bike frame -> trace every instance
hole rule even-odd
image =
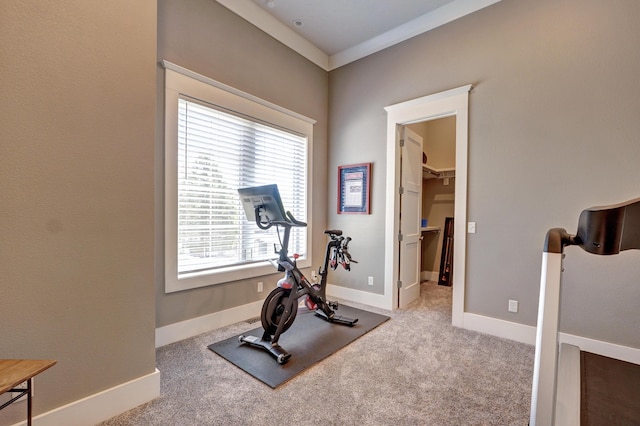
[[[286,318],[290,315],[294,305],[298,303],[299,299],[307,294],[318,307],[318,308],[329,320],[333,318],[335,313],[326,299],[326,288],[328,273],[328,268],[332,250],[338,250],[342,244],[343,238],[337,235],[338,231],[325,231],[331,239],[327,245],[323,266],[319,271],[320,279],[319,287],[317,290],[308,280],[297,267],[295,257],[293,260],[288,257],[288,244],[292,225],[285,223],[277,224],[284,227],[284,236],[281,249],[279,250],[278,269],[290,274],[294,281],[294,285],[290,290],[289,296],[285,304],[285,310],[281,317]],[[273,336],[268,336],[271,340],[273,344],[277,344],[278,340],[284,329],[285,320],[280,322]],[[265,335],[263,339],[269,334],[265,331]]]
[[[358,319],[335,314],[334,309],[339,308],[337,303],[326,300],[326,290],[328,267],[335,269],[339,262],[346,270],[350,270],[350,262],[355,263],[348,252],[349,237],[343,238],[341,230],[328,230],[324,232],[331,238],[327,245],[323,267],[319,271],[321,283],[310,283],[298,268],[296,261],[298,257],[295,253],[292,260],[288,254],[288,246],[292,227],[305,227],[306,223],[297,221],[289,211],[284,211],[276,185],[268,185],[260,187],[238,189],[248,219],[255,222],[260,229],[267,230],[276,224],[279,239],[281,225],[284,229],[284,236],[280,241],[281,245],[280,250],[275,250],[279,257],[274,264],[279,271],[285,271],[285,278],[279,281],[278,286],[268,294],[263,304],[261,318],[264,332],[261,338],[251,335],[241,335],[237,338],[240,344],[245,344],[265,350],[281,364],[286,363],[292,356],[278,344],[279,338],[292,324],[296,317],[299,299],[306,295],[308,308],[315,310],[316,315],[327,321],[352,327],[357,323]]]

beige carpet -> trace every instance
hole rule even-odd
[[[395,425],[524,425],[528,423],[534,350],[532,346],[451,327],[451,288],[429,282],[422,284],[422,298],[408,309],[391,312],[358,305],[353,306],[389,315],[391,319],[277,389],[271,389],[206,348],[209,343],[243,333],[255,327],[255,323],[239,323],[160,348],[157,352],[157,366],[161,373],[161,397],[106,422],[103,426],[149,425]]]

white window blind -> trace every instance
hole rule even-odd
[[[177,230],[178,278],[205,271],[249,264],[275,258],[274,245],[279,243],[275,227],[263,231],[247,220],[237,192],[239,188],[277,183],[285,207],[299,220],[306,220],[307,137],[285,129],[184,96],[180,96],[178,110],[178,141],[177,177],[178,181]],[[306,228],[293,228],[288,252],[306,256]]]
[[[167,293],[223,283],[227,283],[277,273],[276,268],[266,260],[275,258],[274,243],[278,243],[277,229],[262,230],[246,219],[237,189],[277,183],[284,205],[297,219],[308,222],[308,227],[296,229],[291,235],[289,251],[304,256],[297,261],[301,268],[310,267],[312,256],[312,221],[310,205],[312,194],[311,158],[314,120],[169,62],[162,61],[165,71],[164,111],[165,115],[164,178],[164,253],[165,289]]]

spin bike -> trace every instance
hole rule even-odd
[[[255,215],[256,226],[264,230],[277,226],[281,249],[275,251],[279,256],[274,264],[278,270],[285,273],[284,277],[278,281],[278,285],[266,298],[262,306],[261,319],[264,332],[262,337],[240,335],[238,339],[240,343],[266,350],[280,364],[284,364],[291,358],[291,354],[281,347],[278,342],[281,335],[290,328],[296,317],[300,298],[305,297],[305,304],[308,309],[315,312],[315,315],[329,322],[353,327],[359,320],[335,314],[338,307],[338,302],[326,300],[326,289],[328,269],[334,270],[340,265],[346,270],[350,270],[350,263],[358,263],[351,258],[348,248],[351,237],[342,237],[342,230],[324,230],[329,239],[326,250],[323,267],[319,269],[320,283],[310,283],[297,267],[297,253],[289,257],[288,252],[289,237],[292,227],[305,227],[306,223],[299,221],[288,211],[278,220],[271,219],[267,211],[274,210],[270,205],[254,203],[254,214],[247,214],[248,218]],[[280,227],[284,228],[284,236],[280,239]],[[280,199],[276,188],[275,196]],[[282,204],[276,199],[276,204]]]

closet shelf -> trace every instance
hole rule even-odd
[[[421,228],[421,232],[440,232],[441,228],[436,226],[426,226],[428,227],[423,227]]]
[[[443,168],[441,169],[426,165],[423,164],[422,169],[423,167],[423,178],[425,179],[436,178],[440,179],[451,178],[455,177],[455,168]]]

